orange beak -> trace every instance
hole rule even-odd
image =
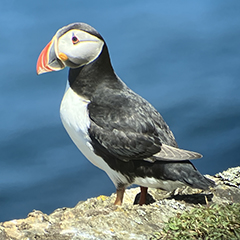
[[[46,72],[50,72],[54,70],[52,69],[48,66],[48,58],[49,54],[48,54],[50,46],[52,43],[52,41],[50,41],[44,49],[43,49],[38,58],[36,70],[37,72],[37,74],[41,74]]]
[[[54,47],[55,41],[55,37],[53,37],[53,38],[46,46],[42,51],[39,56],[37,61],[37,65],[36,68],[37,74],[40,74],[53,71],[57,71],[63,69],[65,66],[63,62],[57,57]]]

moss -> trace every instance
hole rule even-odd
[[[161,232],[156,232],[149,238],[150,240],[165,239],[171,240],[176,239],[212,239],[240,239],[240,203],[235,203],[230,205],[224,205],[216,204],[209,207],[199,206],[188,212],[185,212],[169,219],[164,228]]]

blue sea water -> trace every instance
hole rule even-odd
[[[67,70],[37,76],[35,71],[38,55],[59,28],[69,23],[79,21],[88,23],[97,29],[107,42],[115,71],[132,89],[152,103],[161,113],[174,133],[180,147],[202,153],[204,158],[193,163],[204,174],[214,174],[225,169],[239,165],[240,135],[240,22],[239,14],[240,1],[192,1],[188,0],[182,1],[133,0],[129,1],[99,1],[95,0],[85,1],[30,1],[2,0],[0,10],[0,158],[0,221],[26,217],[31,210],[37,209],[49,214],[58,207],[72,207],[79,201],[102,194],[109,195],[116,190],[106,174],[89,163],[71,141],[62,126],[59,116],[59,107],[64,91],[67,78]]]

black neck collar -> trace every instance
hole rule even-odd
[[[103,49],[100,55],[92,62],[88,64],[78,68],[74,69],[70,68],[68,78],[70,86],[76,93],[90,100],[91,100],[92,96],[97,89],[102,86],[106,86],[119,87],[118,85],[120,84],[118,77],[116,76],[112,67],[108,51],[106,44],[104,44]]]

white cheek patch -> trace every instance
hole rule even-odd
[[[89,41],[79,41],[81,42],[77,43],[75,49],[71,48],[75,51],[71,51],[69,54],[69,59],[73,62],[77,64],[83,64],[89,63],[93,61],[98,57],[102,50],[103,44],[103,42],[97,41],[99,42]]]
[[[102,50],[104,43],[102,40],[86,32],[79,30],[72,30],[61,36],[58,40],[58,53],[64,53],[69,59],[69,60],[75,64],[80,66],[84,64],[87,64],[93,61],[98,57]],[[78,43],[74,44],[72,40],[73,36],[77,37],[79,41]]]

